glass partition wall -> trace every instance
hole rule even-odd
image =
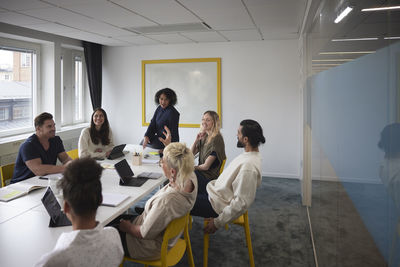
[[[309,127],[311,134],[307,148],[311,153],[311,204],[309,211],[318,266],[400,266],[400,102],[400,1],[378,1],[374,0],[354,1],[326,0],[328,1],[313,1],[308,14],[308,26],[303,35],[306,64],[303,68],[305,87],[305,127]]]

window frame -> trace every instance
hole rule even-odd
[[[87,121],[86,115],[86,111],[87,101],[86,101],[88,89],[87,84],[87,77],[86,73],[84,53],[83,49],[67,47],[62,46],[61,59],[60,57],[61,73],[61,127],[67,127],[81,124]],[[75,100],[76,96],[75,91],[76,91],[75,84],[75,58],[79,56],[82,66],[82,81],[81,79],[82,93],[80,103],[82,111],[82,117],[76,120],[74,115],[75,111]],[[73,96],[72,97],[72,111],[67,115],[64,111],[64,90],[65,84],[68,84],[65,79],[71,79],[71,88]],[[68,67],[71,74],[71,77],[66,77],[64,69],[68,71]],[[70,67],[68,64],[70,61]]]
[[[0,131],[0,138],[4,137],[17,135],[26,133],[31,132],[34,128],[33,123],[33,119],[35,115],[39,109],[40,89],[40,65],[41,51],[39,43],[34,43],[26,41],[11,39],[0,37],[0,48],[3,49],[18,52],[28,52],[32,53],[31,60],[30,64],[32,69],[31,73],[32,85],[31,93],[31,97],[32,109],[31,107],[32,116],[30,125],[25,127]],[[17,63],[21,65],[21,62]]]

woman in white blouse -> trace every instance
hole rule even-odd
[[[143,213],[135,218],[132,222],[127,218],[129,220],[121,220],[119,227],[122,241],[126,255],[136,259],[153,260],[160,258],[161,245],[164,232],[168,224],[173,220],[183,216],[191,210],[195,202],[197,194],[197,180],[194,171],[194,158],[191,150],[181,143],[172,143],[164,149],[164,155],[160,162],[162,168],[165,176],[169,179],[169,183],[146,202],[145,208]],[[174,245],[179,237],[176,237],[174,241],[169,244],[170,248]]]
[[[91,123],[90,127],[83,129],[80,136],[78,145],[78,149],[79,157],[87,157],[87,156],[98,159],[103,159],[106,157],[108,157],[111,151],[114,146],[112,132],[108,121],[106,112],[101,108],[96,108],[93,113],[91,117]]]

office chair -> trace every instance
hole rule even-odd
[[[194,267],[194,263],[188,229],[188,222],[189,214],[187,214],[182,217],[176,219],[169,223],[166,229],[164,234],[163,239],[161,250],[161,257],[159,260],[151,261],[140,260],[127,257],[124,257],[123,261],[120,266],[121,267],[126,260],[142,264],[146,266],[161,266],[163,267],[176,265],[181,259],[186,251],[188,256],[189,266]],[[168,246],[169,240],[174,238],[182,232],[183,230],[184,239],[180,238],[177,242],[172,248],[168,250]]]

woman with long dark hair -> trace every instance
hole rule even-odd
[[[93,113],[91,117],[91,123],[90,127],[83,129],[80,136],[78,145],[78,149],[79,157],[86,157],[88,156],[93,158],[102,159],[109,156],[111,151],[114,146],[112,132],[108,120],[106,112],[101,108],[96,108]]]

